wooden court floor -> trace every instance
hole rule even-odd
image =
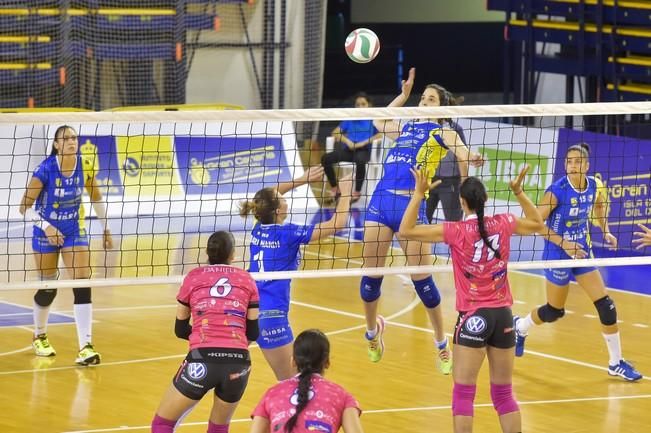
[[[0,326],[0,432],[146,432],[163,392],[185,354],[186,342],[173,337],[176,286],[124,286],[94,290],[94,341],[104,360],[98,367],[78,367],[74,365],[77,343],[74,324],[51,325],[48,334],[59,354],[54,358],[36,358],[31,354],[31,326]],[[385,358],[377,365],[367,361],[363,329],[362,305],[358,297],[358,278],[295,280],[291,321],[295,332],[314,326],[328,332],[332,346],[332,366],[326,375],[344,386],[359,400],[364,411],[362,422],[366,433],[423,432],[452,432],[450,401],[452,378],[437,373],[432,338],[424,311],[405,277],[385,277],[381,311],[388,321]],[[567,304],[568,314],[561,322],[533,329],[528,340],[528,353],[516,362],[514,388],[521,406],[524,432],[551,433],[563,432],[610,433],[651,432],[651,382],[647,377],[638,383],[627,383],[606,374],[607,354],[593,306],[579,288],[573,287]],[[644,374],[651,375],[651,297],[612,291],[619,312],[624,354]],[[204,238],[184,242],[184,249],[173,256],[161,251],[130,258],[135,274],[163,274],[188,267],[181,264],[197,260]],[[249,385],[231,426],[231,432],[249,432],[249,414],[266,388],[275,381],[258,348],[252,347],[253,371]],[[359,257],[359,244],[339,243],[306,248],[305,268],[359,266],[358,258],[347,262],[336,257],[348,256]],[[544,287],[542,278],[512,271],[510,279],[517,302],[513,310],[522,314],[544,301]],[[475,432],[500,432],[498,422],[489,398],[487,369],[485,365],[480,376],[475,413]],[[456,318],[451,275],[443,274],[434,276],[443,294],[446,326],[451,333]],[[179,432],[205,432],[211,398],[205,398],[186,419]],[[0,292],[1,304],[31,306],[32,291]],[[53,308],[61,314],[72,316],[72,298],[70,290],[61,290]],[[113,252],[112,263],[119,262],[122,252]],[[106,256],[93,262],[104,263]]]

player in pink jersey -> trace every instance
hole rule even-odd
[[[312,329],[301,332],[295,340],[293,347],[293,361],[299,374],[279,383],[267,391],[253,412],[253,421],[251,433],[306,433],[314,431],[336,433],[342,425],[345,433],[364,433],[359,419],[361,410],[355,398],[340,386],[323,378],[324,370],[328,368],[330,363],[329,357],[330,345],[326,336],[320,330]]]
[[[485,356],[489,359],[491,399],[498,414],[503,433],[521,432],[521,418],[518,405],[513,396],[512,389],[515,337],[511,310],[512,298],[507,277],[510,238],[513,233],[524,235],[533,234],[542,229],[543,220],[535,205],[522,191],[522,182],[529,167],[525,166],[516,178],[510,182],[510,186],[524,212],[524,218],[519,218],[511,214],[500,214],[492,217],[484,215],[485,203],[488,197],[484,186],[478,178],[470,177],[463,181],[460,191],[461,204],[466,216],[465,220],[433,225],[416,225],[419,207],[428,188],[437,186],[429,184],[430,174],[412,170],[416,179],[416,188],[400,226],[400,233],[408,239],[432,242],[445,242],[450,246],[456,291],[456,307],[459,313],[454,336],[453,394],[452,407],[455,433],[472,432],[473,416],[473,404],[476,391],[477,377]]]
[[[151,426],[152,433],[172,433],[179,420],[209,391],[214,388],[214,401],[208,425],[207,433],[228,433],[230,420],[247,386],[251,365],[247,344],[258,337],[258,292],[254,281],[246,271],[230,266],[235,253],[233,236],[229,232],[220,231],[210,235],[206,250],[210,266],[202,266],[191,271],[185,278],[177,296],[178,303],[175,327],[176,337],[190,340],[190,351],[174,377],[172,384],[162,399]]]

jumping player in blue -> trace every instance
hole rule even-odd
[[[89,240],[84,221],[84,208],[82,204],[82,196],[84,188],[88,192],[93,207],[104,228],[102,245],[107,249],[112,248],[112,239],[106,223],[106,208],[94,173],[95,161],[80,155],[76,130],[69,126],[61,126],[56,131],[51,155],[36,168],[20,205],[20,213],[24,215],[26,222],[33,225],[32,249],[41,280],[56,280],[58,276],[58,263],[60,254],[71,279],[90,279],[90,263]],[[101,357],[92,344],[92,308],[90,287],[74,288],[74,314],[80,350],[75,362],[80,365],[99,364]],[[55,356],[56,352],[49,342],[47,335],[47,324],[50,307],[57,293],[56,289],[37,290],[34,299],[34,321],[35,325],[33,347],[37,356]]]
[[[363,247],[364,267],[382,267],[395,234],[410,266],[431,265],[433,261],[431,254],[432,247],[429,242],[409,241],[398,233],[401,221],[415,187],[411,169],[419,166],[430,173],[434,172],[448,151],[453,152],[459,161],[481,162],[481,156],[477,154],[472,155],[454,130],[427,119],[416,119],[400,124],[393,121],[374,121],[376,128],[395,141],[394,147],[390,149],[383,164],[383,174],[369,202],[364,227],[364,243]],[[450,373],[452,364],[450,348],[445,335],[440,307],[440,295],[430,274],[416,274],[411,276],[416,291],[426,308],[435,333],[435,341],[439,354],[439,368],[445,375]],[[363,276],[360,285],[360,294],[364,304],[367,329],[365,336],[368,344],[368,357],[373,362],[379,362],[384,352],[383,332],[385,325],[383,317],[377,314],[382,282],[382,277]],[[402,92],[390,103],[389,107],[403,106],[409,98],[415,79],[415,69],[411,68],[408,79],[402,83]],[[421,96],[419,107],[439,106],[436,89],[427,86]],[[420,223],[427,223],[425,216],[425,201],[418,218]]]
[[[586,174],[589,168],[589,145],[582,143],[569,147],[565,159],[566,176],[553,183],[547,190],[538,208],[542,216],[546,221],[546,227],[542,234],[546,239],[543,254],[543,260],[581,259],[593,256],[591,246],[589,223],[593,206],[596,225],[603,230],[604,240],[614,249],[617,245],[617,238],[609,231],[603,194],[598,193],[595,178]],[[565,312],[564,308],[569,291],[570,276],[573,276],[593,302],[598,313],[609,354],[609,362],[608,373],[613,376],[619,376],[629,381],[639,380],[643,377],[632,365],[623,359],[615,305],[613,301],[608,295],[600,273],[595,267],[577,267],[558,269],[552,268],[544,270],[547,283],[547,303],[533,311],[524,318],[514,317],[516,331],[516,356],[523,356],[525,339],[531,326],[553,322],[563,317]]]
[[[285,222],[288,215],[288,203],[282,195],[292,189],[310,182],[323,180],[323,168],[313,166],[300,177],[290,182],[281,183],[276,188],[264,188],[257,192],[252,200],[241,204],[240,212],[243,217],[253,213],[257,221],[251,233],[249,272],[290,271],[297,270],[300,259],[299,246],[328,237],[345,227],[351,202],[352,180],[350,176],[340,179],[339,184],[341,194],[333,218],[315,225],[299,225]],[[288,318],[290,299],[290,279],[257,281],[260,300],[259,323],[260,334],[257,342],[279,382],[297,374],[291,363],[293,335]]]

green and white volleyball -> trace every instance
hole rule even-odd
[[[345,50],[350,59],[357,63],[367,63],[373,60],[378,54],[380,50],[380,43],[376,34],[371,30],[364,28],[360,28],[351,32],[348,36],[345,42]]]

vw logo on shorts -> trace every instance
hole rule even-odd
[[[189,363],[186,369],[187,374],[194,380],[200,380],[205,377],[207,373],[207,369],[205,364],[201,363],[197,363],[193,362],[194,363]]]
[[[465,327],[468,332],[475,335],[480,334],[485,330],[487,326],[486,321],[483,317],[474,315],[476,316],[472,316],[466,320]]]

